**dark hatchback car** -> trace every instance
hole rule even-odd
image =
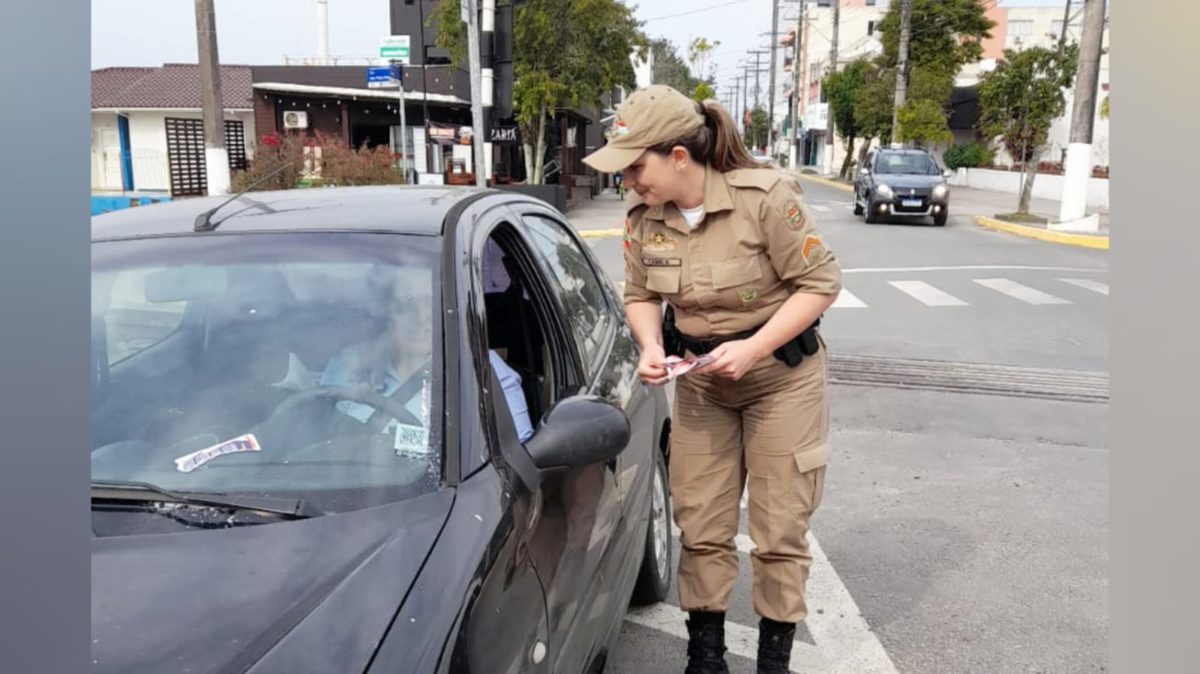
[[[932,217],[934,225],[945,226],[949,213],[949,186],[945,183],[951,172],[940,170],[933,156],[926,151],[910,149],[882,149],[871,152],[859,173],[854,190],[854,215],[864,215],[867,223],[885,222],[892,217]]]
[[[92,671],[128,674],[158,672],[589,672],[601,669],[630,602],[659,602],[667,592],[672,561],[666,457],[669,422],[664,394],[637,381],[637,349],[623,319],[620,297],[561,214],[543,203],[514,193],[460,188],[364,187],[254,193],[231,200],[189,200],[97,216],[92,227]]]

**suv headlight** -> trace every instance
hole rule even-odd
[[[886,184],[877,184],[876,190],[880,196],[887,197],[891,197],[893,194],[892,190],[890,186]]]
[[[946,196],[948,192],[947,186],[943,184],[939,184],[934,187],[932,191],[932,195],[936,198],[942,198]]]

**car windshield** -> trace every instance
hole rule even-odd
[[[442,464],[441,361],[438,255],[436,238],[380,234],[216,234],[93,243],[92,284],[92,479],[144,482],[175,491],[300,498],[326,512],[345,511],[412,497],[438,488]]]
[[[879,174],[901,174],[938,175],[936,163],[928,156],[923,154],[899,153],[885,153],[880,155],[875,167],[875,172]]]

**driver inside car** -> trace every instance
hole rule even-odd
[[[429,405],[428,398],[432,391],[430,349],[433,322],[431,286],[427,279],[412,279],[410,283],[398,280],[378,283],[373,290],[387,310],[387,326],[378,336],[346,348],[331,359],[320,379],[321,386],[368,384],[374,392],[388,398],[399,394],[405,407],[423,426],[419,427],[390,418],[380,430],[395,434],[397,452],[428,452]],[[525,442],[534,434],[522,388],[522,378],[493,350],[489,350],[489,361],[501,384],[520,441]],[[342,400],[335,405],[340,413],[363,424],[370,422],[377,409],[361,402]]]

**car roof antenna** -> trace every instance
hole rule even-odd
[[[198,215],[194,223],[194,232],[204,232],[213,231],[219,226],[220,222],[215,223],[211,221],[212,216],[219,210],[233,201],[243,196],[252,189],[274,176],[289,166],[293,166],[296,162],[294,161],[286,161],[275,169],[217,206]]]

